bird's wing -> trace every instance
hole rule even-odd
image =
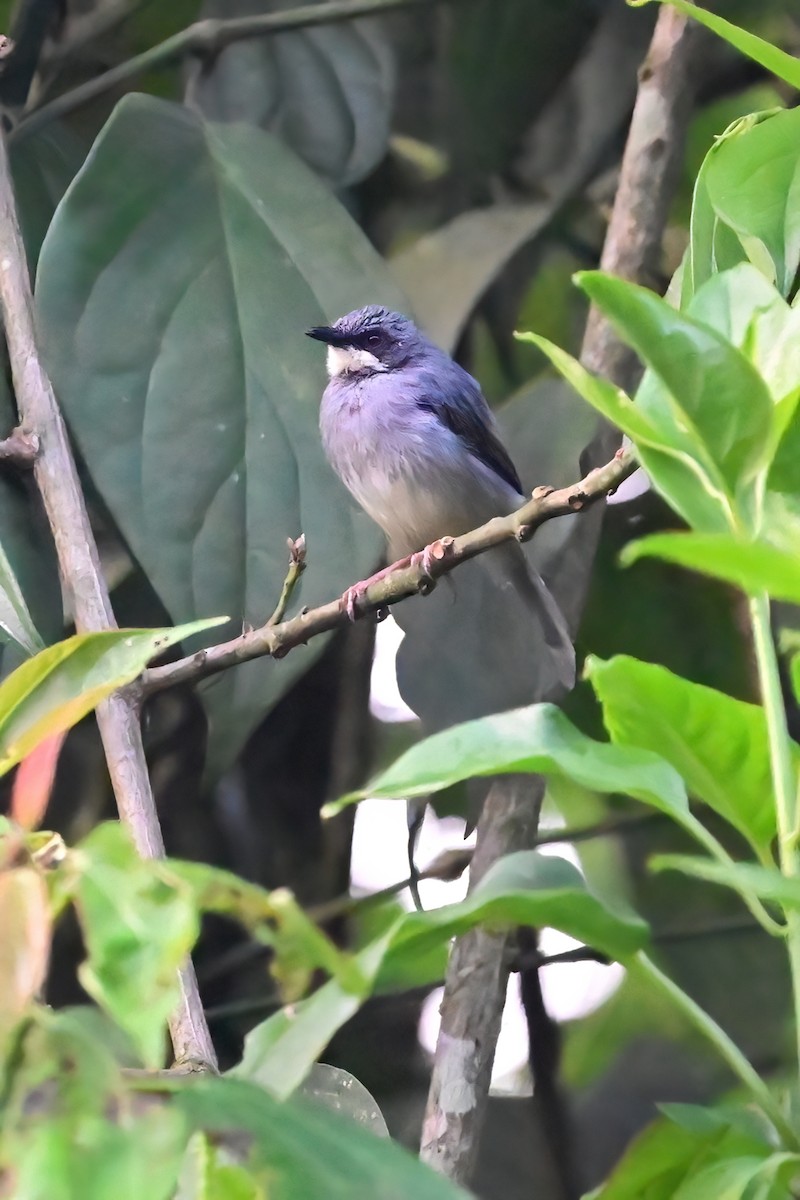
[[[518,492],[523,493],[522,485],[513,462],[498,436],[493,416],[477,382],[458,364],[442,355],[442,359],[446,359],[446,380],[439,377],[433,380],[430,392],[424,392],[418,402],[418,407],[433,414],[442,424],[462,440],[471,454]]]

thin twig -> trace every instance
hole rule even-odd
[[[0,461],[9,462],[20,468],[29,468],[33,466],[39,451],[39,439],[36,434],[17,427],[6,439],[0,439]]]
[[[636,469],[636,461],[629,450],[617,454],[611,462],[591,472],[576,484],[557,490],[548,487],[536,488],[531,500],[509,516],[495,518],[478,528],[457,538],[444,537],[432,545],[432,559],[426,571],[419,555],[408,565],[400,566],[369,586],[355,604],[355,616],[359,618],[371,613],[378,613],[412,595],[429,592],[436,581],[462,563],[508,540],[526,541],[548,520],[588,509],[611,492]],[[267,656],[281,658],[295,647],[322,633],[348,625],[349,619],[343,599],[340,598],[275,625],[267,624],[229,641],[199,651],[178,661],[145,671],[137,684],[145,697],[165,688],[194,681],[255,658]]]
[[[66,431],[50,380],[40,360],[34,332],[33,305],[25,253],[18,222],[5,141],[0,136],[0,305],[20,418],[25,428],[38,436],[40,444],[33,475],[42,498],[56,546],[61,576],[79,631],[96,631],[117,628]],[[97,709],[97,718],[119,811],[143,857],[160,857],[165,851],[144,755],[136,696],[128,689],[113,694]],[[190,962],[180,971],[181,995],[179,1006],[169,1024],[177,1061],[197,1061],[213,1067],[216,1062],[192,966]]]
[[[274,627],[280,623],[284,617],[298,582],[306,566],[306,548],[305,537],[301,534],[297,540],[288,539],[288,545],[290,553],[290,563],[275,610],[267,622],[267,627]]]
[[[206,19],[197,22],[155,46],[65,93],[27,116],[19,123],[12,136],[14,141],[24,138],[51,121],[62,117],[99,96],[154,68],[160,68],[190,56],[212,58],[227,46],[236,42],[309,27],[343,22],[361,17],[378,16],[398,9],[438,4],[445,0],[332,0],[332,3],[318,3],[290,10],[231,19]]]
[[[442,1173],[460,1183],[468,1183],[472,1175],[487,1102],[491,1070],[505,997],[512,938],[475,929],[456,941],[447,971],[441,1026],[423,1129],[421,1157]],[[603,268],[633,279],[644,279],[655,247],[659,246],[682,152],[693,93],[690,65],[696,36],[685,20],[667,7],[660,12],[640,83],[622,166],[620,181],[602,260]],[[505,805],[493,804],[491,792],[479,824],[473,875],[478,864],[483,872],[499,856],[531,845],[536,837],[535,802],[527,792],[510,790]],[[582,615],[603,513],[596,509],[586,521],[576,522],[577,537],[570,539],[569,556],[555,591],[572,631],[577,629]],[[622,383],[619,344],[608,329],[593,317],[584,340],[583,362],[595,371]],[[594,440],[586,458],[588,464],[609,459],[619,441],[619,433],[606,427]]]

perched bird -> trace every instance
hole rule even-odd
[[[307,330],[309,336],[327,345],[328,384],[321,400],[320,425],[324,449],[331,464],[361,507],[386,533],[390,556],[398,559],[421,550],[444,535],[456,536],[520,507],[525,499],[516,469],[497,432],[495,421],[477,382],[447,354],[430,342],[408,318],[379,306],[369,306],[341,317],[332,324]],[[459,568],[452,577],[455,592],[432,643],[448,625],[465,640],[483,641],[484,659],[490,666],[495,656],[486,650],[486,630],[491,627],[516,675],[523,673],[519,687],[495,689],[487,703],[463,703],[458,717],[497,707],[509,707],[565,691],[574,682],[574,652],[559,608],[517,541],[508,541]],[[412,601],[396,607],[395,615],[406,630],[416,610]],[[475,619],[461,625],[461,608]]]

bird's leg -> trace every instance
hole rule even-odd
[[[358,582],[347,589],[342,596],[342,603],[349,618],[353,623],[356,619],[356,605],[364,596],[369,588],[382,580],[396,570],[406,568],[412,564],[413,555],[409,555],[385,567],[364,580]]]
[[[427,594],[435,587],[434,563],[440,563],[450,555],[454,542],[452,537],[446,536],[431,543],[422,549],[394,562],[366,579],[357,583],[346,590],[342,597],[342,603],[351,621],[356,621],[356,604],[362,599],[369,587],[385,578],[392,573],[412,566],[421,568],[421,577],[419,589],[422,594]],[[384,617],[389,609],[379,610],[379,621],[383,612]]]

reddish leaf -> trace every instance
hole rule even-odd
[[[25,829],[32,830],[38,828],[45,814],[53,785],[59,756],[67,731],[63,730],[45,739],[19,764],[12,788],[9,816]]]

